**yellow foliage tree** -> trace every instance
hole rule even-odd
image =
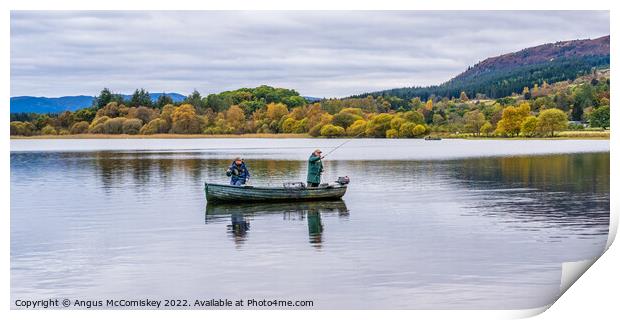
[[[543,134],[547,134],[553,137],[555,132],[567,129],[568,123],[568,118],[566,114],[561,110],[556,108],[552,108],[543,111],[539,114],[537,127],[539,131]]]
[[[355,121],[352,125],[348,127],[346,131],[348,136],[355,136],[362,135],[363,132],[365,132],[367,124],[367,120],[360,120],[362,119]]]
[[[237,105],[233,105],[226,111],[225,118],[228,126],[232,128],[234,132],[239,134],[243,132],[245,124],[245,115],[242,109]]]
[[[271,103],[266,106],[267,110],[266,114],[268,119],[272,121],[277,121],[281,119],[284,116],[288,114],[288,110],[286,105],[282,103]]]
[[[187,134],[202,133],[202,119],[197,116],[195,109],[191,104],[184,104],[174,109],[172,113],[172,127],[171,132],[174,133]]]

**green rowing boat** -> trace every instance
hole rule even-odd
[[[328,184],[323,184],[318,187],[307,187],[302,183],[286,183],[281,187],[272,187],[250,186],[246,185],[242,186],[238,186],[210,183],[205,183],[205,193],[208,201],[217,202],[253,202],[276,201],[310,201],[330,199],[339,199],[343,197],[347,189],[348,177],[345,182],[339,179],[339,182]]]

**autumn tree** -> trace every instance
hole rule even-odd
[[[184,104],[174,109],[172,113],[172,124],[171,131],[172,133],[187,134],[191,134],[202,133],[202,119],[197,116],[195,109],[191,104]]]
[[[73,134],[81,134],[86,133],[88,132],[89,124],[87,121],[80,121],[73,124],[70,129],[70,133]]]
[[[361,136],[366,130],[367,124],[367,120],[363,120],[359,119],[361,120],[357,120],[346,129],[346,131],[347,135],[352,136]]]
[[[469,100],[469,99],[467,95],[464,91],[461,91],[460,96],[460,100],[461,102],[465,102]]]
[[[532,96],[528,87],[524,87],[522,92],[523,98],[527,100],[531,99]]]
[[[568,123],[568,118],[566,114],[561,110],[556,108],[552,108],[543,111],[539,114],[538,119],[538,129],[542,134],[547,135],[554,136],[555,132],[567,129]]]
[[[57,131],[54,127],[50,125],[46,125],[41,131],[41,134],[46,135],[57,135]]]
[[[160,118],[156,118],[145,125],[140,129],[140,134],[146,134],[144,135],[155,134],[168,133],[170,129],[170,124],[165,120]]]
[[[242,109],[238,105],[233,105],[226,111],[225,116],[226,121],[227,125],[231,128],[233,132],[238,134],[243,133],[245,122],[245,115]]]
[[[412,131],[414,137],[418,137],[424,135],[427,131],[427,127],[421,124],[419,124],[415,126]]]
[[[371,119],[369,121],[365,132],[367,136],[371,137],[382,138],[386,137],[386,131],[391,128],[390,126],[393,115],[385,113],[383,113],[375,116]]]
[[[521,124],[524,119],[529,115],[530,111],[529,104],[523,103],[516,108],[512,106],[508,106],[503,110],[501,119],[497,125],[497,132],[503,135],[515,136],[519,134],[521,128]]]
[[[321,128],[320,132],[321,136],[332,137],[342,136],[345,135],[345,129],[339,126],[336,126],[331,124],[327,124]]]
[[[158,111],[155,109],[150,108],[143,106],[139,106],[141,107],[135,107],[129,108],[129,110],[127,116],[128,119],[140,119],[143,123],[147,123],[154,119],[158,117]]]
[[[538,119],[534,116],[529,116],[524,119],[524,120],[521,125],[521,130],[520,128],[521,134],[522,134],[527,137],[531,137],[535,135],[536,135],[537,131],[538,123]]]
[[[116,117],[118,118],[113,118],[109,119],[103,123],[103,133],[110,134],[119,134],[123,133],[123,124],[127,119],[123,117]]]
[[[133,119],[128,119],[123,122],[122,127],[122,131],[125,135],[126,134],[134,135],[139,133],[142,127],[143,123],[143,121],[139,119],[135,118]]]

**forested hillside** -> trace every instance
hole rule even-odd
[[[486,59],[450,80],[440,85],[425,87],[418,87],[400,88],[359,95],[356,97],[363,97],[367,95],[378,96],[392,96],[407,100],[416,97],[426,100],[431,96],[440,97],[458,97],[462,91],[471,97],[499,98],[509,96],[513,93],[521,93],[524,87],[530,87],[536,84],[551,83],[567,80],[573,80],[580,76],[590,73],[593,68],[605,68],[609,66],[610,60],[610,38],[608,36],[590,40],[577,40],[560,42],[524,49],[520,51]]]

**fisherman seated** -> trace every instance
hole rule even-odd
[[[236,186],[240,186],[245,184],[249,181],[250,177],[250,173],[241,157],[234,158],[235,159],[227,170],[226,173],[227,176],[231,177],[230,184]]]

